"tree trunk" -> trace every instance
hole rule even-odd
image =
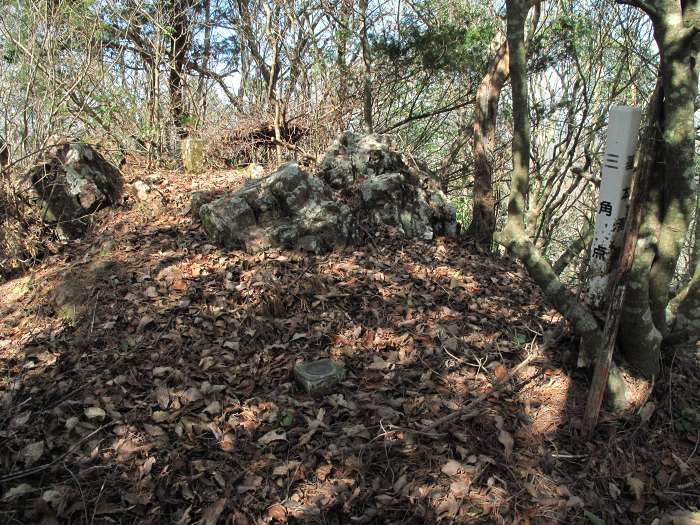
[[[694,235],[694,239],[688,265],[688,275],[692,278],[694,271],[700,262],[700,180],[696,182],[696,197],[695,212]]]
[[[508,39],[513,106],[513,170],[511,180],[511,191],[508,204],[508,217],[506,227],[496,236],[496,240],[522,261],[531,276],[544,292],[545,296],[564,317],[571,322],[578,335],[582,338],[584,346],[591,355],[597,350],[601,343],[601,333],[594,317],[590,311],[574,297],[560,281],[550,265],[531,242],[525,230],[525,217],[529,187],[529,155],[530,147],[528,90],[524,38],[524,28],[527,11],[527,2],[523,0],[508,0],[507,5]]]
[[[663,198],[664,210],[661,221],[656,257],[650,272],[650,293],[652,312],[655,324],[665,336],[668,332],[665,316],[665,311],[669,301],[670,287],[689,225],[692,212],[694,143],[695,135],[693,122],[695,98],[697,94],[698,75],[695,66],[697,50],[692,46],[688,32],[684,30],[682,20],[676,21],[682,8],[678,4],[676,9],[669,9],[655,24],[655,37],[660,48],[664,87],[664,128],[663,141],[664,163],[664,187]],[[662,2],[666,5],[672,2]]]
[[[481,82],[477,91],[474,115],[473,132],[474,180],[472,220],[468,229],[467,234],[475,240],[484,250],[491,251],[496,224],[491,158],[495,144],[495,134],[499,100],[501,91],[509,75],[509,63],[508,42],[503,42],[499,47],[494,60],[487,73]]]
[[[575,257],[576,257],[589,246],[593,238],[594,228],[592,222],[586,219],[583,230],[578,238],[567,247],[564,252],[553,265],[553,271],[559,276]]]
[[[677,0],[625,0],[624,2],[643,9],[650,16],[654,29],[654,36],[660,52],[660,66],[663,88],[663,103],[658,121],[660,143],[657,153],[658,160],[652,181],[631,276],[630,289],[623,308],[620,338],[626,359],[641,373],[648,376],[658,373],[662,340],[676,340],[680,335],[672,333],[672,328],[684,332],[697,327],[692,305],[696,304],[698,288],[692,282],[684,291],[684,296],[669,304],[671,285],[692,214],[693,190],[694,133],[693,118],[698,79],[696,67],[697,51],[693,41],[697,34],[697,0],[684,2]],[[673,316],[674,309],[679,315]]]
[[[178,137],[182,139],[188,137],[188,132],[185,126],[184,97],[183,92],[184,87],[183,82],[187,48],[189,39],[188,30],[188,0],[173,0],[171,5],[172,29],[170,36],[170,67],[168,79],[168,84],[170,95],[170,105],[171,113]]]
[[[367,18],[368,0],[360,0],[359,5],[361,20],[361,40],[362,56],[364,65],[363,80],[363,119],[364,129],[366,133],[374,133],[372,108],[373,104],[372,95],[371,66],[371,57],[367,29]]]
[[[653,244],[657,228],[658,204],[660,180],[662,165],[658,162],[660,137],[659,129],[663,104],[663,88],[660,80],[652,97],[653,105],[650,109],[650,115],[644,137],[640,146],[640,160],[638,173],[649,172],[650,185],[646,202],[645,216],[639,232],[634,261],[630,272],[628,288],[622,310],[620,323],[619,338],[622,351],[628,363],[646,375],[653,375],[658,372],[659,360],[659,351],[662,337],[653,320],[649,300],[649,270],[654,258]]]
[[[200,124],[206,122],[207,104],[207,76],[203,71],[208,71],[211,52],[211,36],[212,32],[211,9],[211,0],[204,0],[204,38],[201,69],[197,92],[198,98],[200,105]]]
[[[603,342],[602,333],[592,312],[571,293],[558,278],[551,266],[531,241],[525,229],[525,218],[529,185],[530,126],[524,32],[528,3],[524,0],[508,0],[507,5],[507,22],[513,109],[513,170],[511,180],[511,191],[508,204],[508,219],[504,230],[495,235],[495,239],[517,257],[525,266],[529,274],[542,290],[546,298],[571,324],[581,338],[583,349],[589,355],[595,355]],[[618,409],[627,405],[626,388],[619,369],[611,367],[607,383],[609,399],[612,405]]]

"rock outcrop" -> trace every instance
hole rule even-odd
[[[428,170],[391,149],[389,141],[383,137],[345,133],[329,149],[315,174],[309,174],[293,163],[285,164],[268,177],[250,182],[237,192],[205,204],[198,203],[199,216],[205,229],[211,237],[224,246],[254,252],[273,247],[293,248],[319,253],[364,237],[358,233],[385,226],[395,227],[400,234],[410,238],[431,240],[437,235],[455,235],[457,231],[455,211]]]
[[[329,250],[339,241],[349,238],[350,209],[335,199],[327,186],[319,179],[300,169],[296,164],[290,163],[283,166],[268,177],[250,182],[234,194],[220,198],[199,207],[199,214],[204,227],[211,237],[224,246],[232,248],[242,248],[254,252],[277,246],[288,248],[296,248],[317,253]]]
[[[42,207],[42,215],[45,222],[54,226],[61,237],[69,239],[78,238],[84,234],[88,223],[88,216],[101,208],[115,204],[120,198],[123,187],[123,181],[118,168],[111,164],[95,149],[89,145],[81,143],[65,143],[51,149],[46,159],[29,170],[25,178],[30,183],[39,203]]]

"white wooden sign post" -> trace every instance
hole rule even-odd
[[[634,156],[638,143],[638,134],[642,113],[638,107],[612,106],[609,115],[607,145],[603,164],[599,198],[589,265],[589,296],[594,307],[601,307],[606,299],[609,278],[612,270],[611,266],[612,258],[623,242],[623,235],[629,202],[633,171]]]

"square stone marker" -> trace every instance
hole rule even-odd
[[[294,375],[300,386],[309,393],[313,393],[335,384],[343,380],[345,376],[345,367],[342,363],[326,358],[310,362],[303,362],[294,366]]]

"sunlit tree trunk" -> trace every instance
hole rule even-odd
[[[601,343],[601,334],[596,321],[591,312],[574,297],[560,281],[550,265],[530,240],[525,228],[525,218],[529,186],[529,167],[530,131],[528,93],[524,35],[525,20],[527,12],[527,2],[523,0],[509,0],[507,4],[508,43],[509,47],[513,110],[513,169],[511,179],[511,192],[508,204],[508,216],[505,228],[495,239],[522,261],[529,273],[542,289],[548,299],[574,326],[589,351],[594,352]]]
[[[637,370],[646,375],[658,374],[663,339],[678,340],[678,334],[673,334],[674,328],[686,332],[694,330],[700,332],[700,313],[691,306],[699,302],[698,287],[693,281],[684,291],[684,298],[675,300],[677,316],[669,317],[671,284],[690,223],[694,195],[693,170],[695,133],[693,124],[694,102],[697,95],[697,34],[699,29],[697,1],[666,0],[650,1],[625,0],[624,3],[636,6],[648,13],[654,28],[654,36],[660,52],[660,68],[663,85],[663,105],[658,124],[661,142],[659,147],[657,169],[653,180],[637,250],[630,286],[632,292],[625,301],[621,330],[622,347],[627,359]]]
[[[491,157],[495,146],[495,134],[500,94],[509,74],[509,63],[508,42],[503,42],[499,47],[493,62],[485,76],[482,80],[477,91],[474,113],[473,132],[474,179],[472,219],[467,234],[477,242],[483,249],[490,251],[496,226],[495,205],[493,191],[493,181]]]
[[[602,345],[602,333],[593,313],[570,292],[559,279],[552,267],[531,241],[526,230],[525,220],[529,187],[530,128],[527,75],[524,33],[527,5],[526,0],[508,0],[507,5],[507,39],[509,48],[513,114],[513,139],[512,148],[513,166],[506,227],[494,237],[523,263],[529,274],[542,290],[546,298],[572,325],[582,341],[584,351],[593,356]],[[614,407],[621,408],[626,404],[626,388],[618,369],[612,367],[608,382],[609,400]]]

